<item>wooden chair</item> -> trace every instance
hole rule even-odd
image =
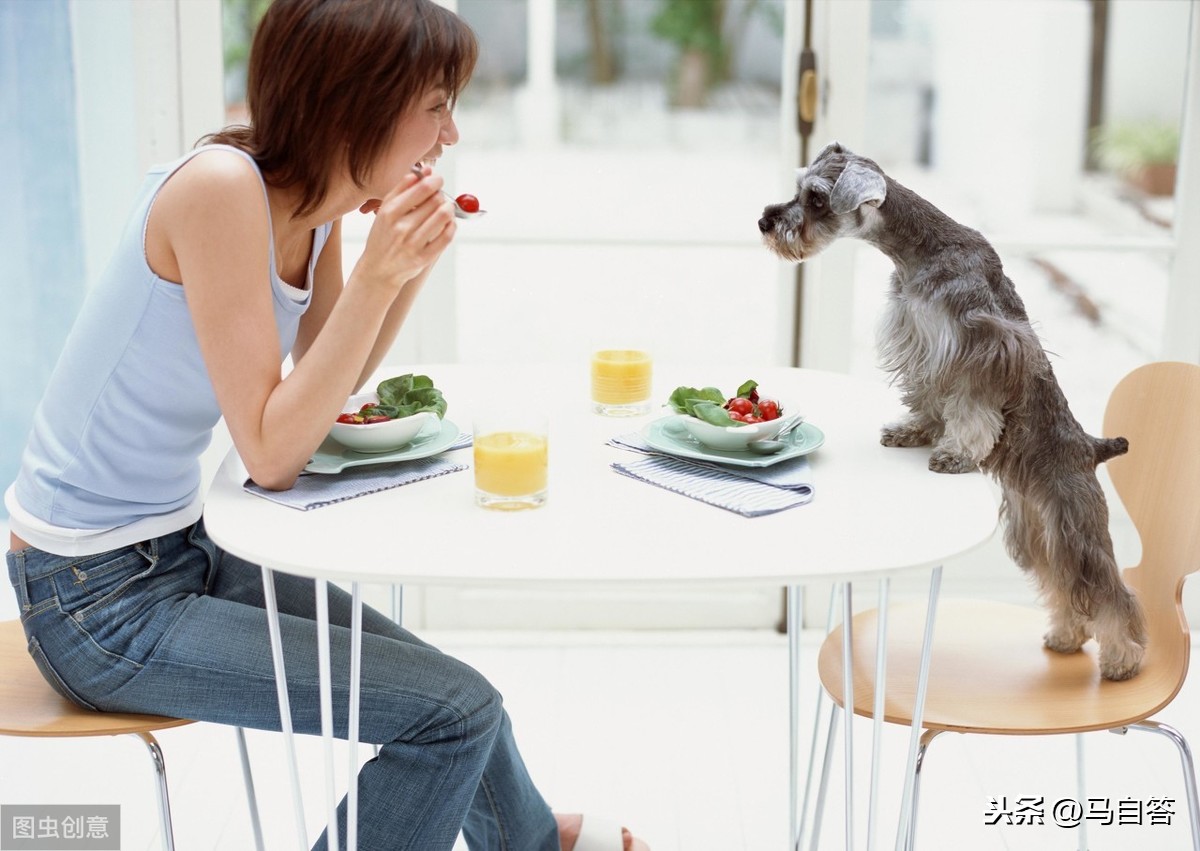
[[[85,737],[131,735],[139,737],[149,749],[156,774],[160,823],[164,848],[173,851],[174,843],[164,757],[153,731],[186,725],[194,721],[160,716],[90,711],[82,708],[64,698],[46,682],[27,651],[27,641],[19,620],[0,621],[0,735],[28,737]],[[262,851],[263,843],[243,729],[237,727],[237,736],[257,849]]]
[[[1026,735],[1140,730],[1163,734],[1177,746],[1181,760],[1194,850],[1200,851],[1200,809],[1194,765],[1187,742],[1178,731],[1149,719],[1173,700],[1187,677],[1191,636],[1182,610],[1182,588],[1187,575],[1200,568],[1200,366],[1183,363],[1154,363],[1134,370],[1112,391],[1104,421],[1104,435],[1128,437],[1130,452],[1107,463],[1108,472],[1140,535],[1143,561],[1123,574],[1144,608],[1150,639],[1140,674],[1123,683],[1100,679],[1094,640],[1074,655],[1044,650],[1041,637],[1048,624],[1043,610],[986,601],[944,599],[938,606],[920,747],[913,781],[918,784],[929,744],[943,732]],[[885,721],[910,726],[925,622],[923,605],[894,605],[887,609]],[[854,713],[873,716],[877,608],[855,615],[852,622]],[[823,685],[838,706],[845,707],[842,671],[842,627],[828,635],[819,653],[819,673]],[[907,849],[914,848],[919,786],[915,785],[907,820]]]

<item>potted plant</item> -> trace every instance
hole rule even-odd
[[[1168,196],[1173,195],[1180,138],[1178,125],[1160,121],[1122,122],[1098,128],[1092,139],[1093,149],[1100,164],[1107,169],[1119,174],[1132,185],[1149,195]]]
[[[726,0],[661,0],[660,10],[650,23],[654,34],[676,45],[680,52],[676,69],[673,105],[685,107],[700,107],[705,105],[709,89],[717,79],[727,47],[722,30],[727,5]]]

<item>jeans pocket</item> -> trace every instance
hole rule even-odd
[[[78,621],[83,621],[94,611],[116,601],[154,570],[157,560],[145,552],[139,544],[79,560],[53,574],[54,590],[60,610]]]
[[[36,637],[30,637],[28,644],[28,651],[43,677],[58,693],[71,702],[88,710],[97,711],[97,708],[81,698],[68,686],[49,661]]]

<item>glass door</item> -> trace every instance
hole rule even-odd
[[[817,3],[816,38],[848,58],[850,70],[835,66],[825,75],[815,135],[821,144],[833,138],[879,163],[890,175],[993,242],[1028,311],[1078,421],[1097,435],[1109,392],[1129,370],[1154,359],[1199,360],[1200,264],[1194,240],[1181,239],[1200,214],[1194,150],[1198,109],[1196,4],[1159,0],[1101,0],[1049,3],[1032,0],[975,0],[965,4],[936,0],[879,0],[869,3]],[[873,380],[887,379],[876,365],[874,330],[885,301],[891,263],[864,243],[846,243],[828,264],[807,269],[805,305],[819,297],[804,344],[822,360]],[[974,558],[970,571],[947,571],[947,583],[968,592],[1032,599],[1032,592],[997,542],[992,551]],[[1118,502],[1110,495],[1114,540],[1121,565],[1136,564],[1139,544]],[[857,14],[861,28],[849,35],[837,17]],[[861,32],[863,51],[836,44]],[[1194,141],[1182,146],[1181,135],[1190,132]]]

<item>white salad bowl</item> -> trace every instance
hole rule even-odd
[[[785,427],[797,419],[798,415],[784,415],[769,421],[731,426],[717,426],[688,414],[678,414],[675,420],[694,438],[709,448],[727,451],[745,451],[749,443],[753,441],[773,439]]]
[[[437,414],[431,411],[423,411],[409,416],[373,424],[360,424],[334,423],[329,435],[339,443],[355,451],[366,453],[377,453],[393,451],[411,442],[431,420],[438,420]],[[378,396],[373,392],[354,395],[348,399],[344,412],[355,413],[365,404],[378,402]]]

